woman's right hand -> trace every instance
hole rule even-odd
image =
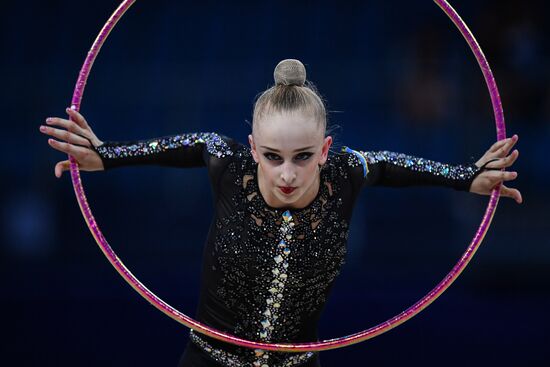
[[[76,159],[80,170],[87,171],[95,171],[104,170],[104,166],[100,157],[94,149],[104,143],[98,139],[82,115],[74,109],[67,108],[66,111],[70,119],[63,119],[54,117],[46,119],[46,123],[50,126],[40,126],[40,131],[45,134],[61,140],[48,139],[48,142],[51,147],[72,156]],[[57,163],[54,170],[56,178],[60,178],[63,172],[70,170],[70,160],[65,160]],[[63,129],[54,128],[53,126],[61,127]]]

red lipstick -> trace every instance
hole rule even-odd
[[[288,194],[292,193],[295,189],[295,187],[279,187],[282,192],[286,194]]]

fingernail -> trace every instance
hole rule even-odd
[[[46,127],[44,126],[40,126],[40,131],[45,132],[46,131]]]
[[[52,118],[50,117],[49,116],[46,120],[46,123],[51,123],[52,122]]]

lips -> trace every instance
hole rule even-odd
[[[283,193],[288,194],[292,193],[296,188],[294,187],[279,187],[279,188]]]

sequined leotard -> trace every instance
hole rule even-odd
[[[259,190],[257,179],[257,166],[248,147],[216,133],[184,134],[133,142],[107,142],[97,148],[106,169],[127,165],[152,164],[181,167],[207,166],[215,204],[214,215],[206,241],[203,261],[200,299],[196,318],[202,323],[246,339],[268,342],[308,342],[317,340],[317,324],[334,280],[344,262],[349,225],[353,207],[359,192],[365,186],[382,185],[387,186],[438,185],[466,191],[479,170],[475,165],[450,165],[387,151],[373,152],[356,151],[346,147],[339,153],[331,153],[321,172],[321,185],[317,197],[305,208],[293,210],[268,207]],[[254,367],[319,366],[318,353],[287,354],[235,347],[192,332],[189,344],[180,363],[180,367],[201,366]]]

